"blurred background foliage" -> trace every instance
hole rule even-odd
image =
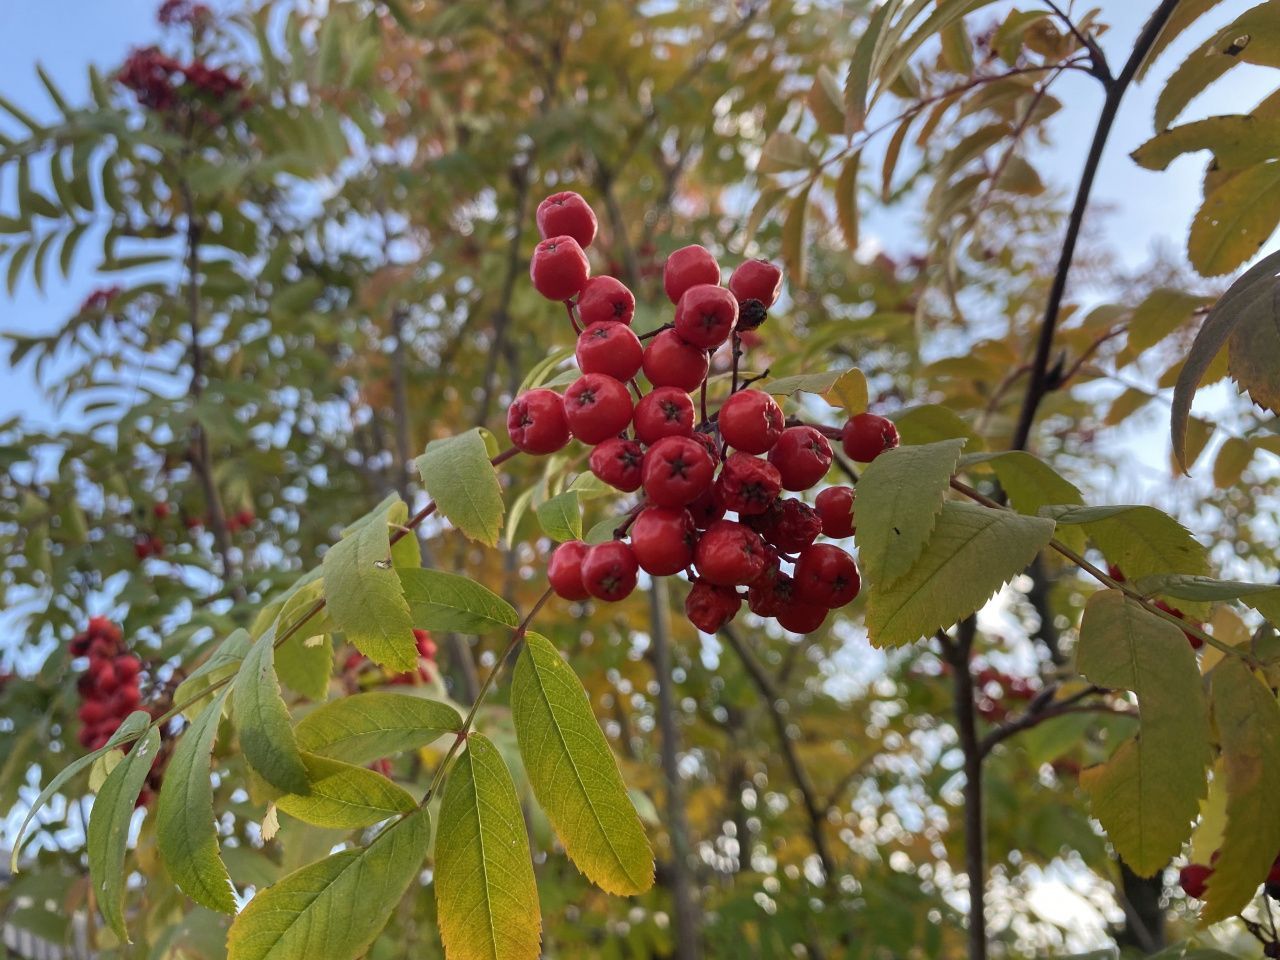
[[[789,293],[749,353],[749,366],[777,375],[858,366],[870,379],[873,409],[894,416],[907,443],[966,432],[971,451],[1008,447],[1069,201],[1034,168],[1031,147],[1079,148],[1050,140],[1057,78],[1088,68],[1086,49],[1040,3],[992,4],[912,48],[904,36],[889,55],[899,60],[860,129],[848,128],[844,74],[874,10],[861,3],[393,0],[315,7],[278,1],[214,11],[170,1],[165,43],[92,78],[92,99],[73,103],[48,80],[49,104],[1,103],[0,269],[10,286],[59,284],[75,264],[93,263],[102,285],[75,315],[26,323],[9,336],[9,364],[57,401],[59,428],[0,423],[0,586],[5,625],[0,810],[19,809],[75,753],[76,682],[66,645],[92,613],[119,620],[161,700],[186,661],[249,620],[271,592],[312,568],[347,523],[394,490],[420,504],[409,463],[429,440],[482,424],[501,436],[504,408],[531,367],[572,345],[566,322],[524,280],[536,201],[558,188],[582,192],[602,215],[594,271],[616,274],[638,293],[637,330],[666,322],[660,265],[673,248],[699,241],[730,265],[753,255],[787,262]],[[963,953],[960,765],[947,667],[925,644],[885,655],[868,647],[857,603],[807,639],[748,623],[718,639],[665,616],[666,593],[641,592],[610,608],[552,604],[537,626],[568,656],[584,681],[658,847],[659,886],[628,902],[596,892],[558,855],[549,826],[528,803],[549,956],[671,957],[681,934],[671,891],[686,882],[705,956],[940,957]],[[1170,943],[1194,932],[1183,896],[1159,883],[1138,911],[1074,779],[1129,732],[1126,719],[1067,715],[996,747],[987,766],[990,930],[1002,955],[1064,954],[1117,942],[1140,948],[1134,914],[1167,918]],[[1132,276],[1113,264],[1104,239],[1082,252],[1054,354],[1059,387],[1047,396],[1031,445],[1098,503],[1128,483],[1129,456],[1107,432],[1159,422],[1197,319],[1220,289],[1173,256]],[[1196,477],[1150,493],[1214,546],[1226,575],[1274,577],[1277,434],[1243,400],[1191,425]],[[1065,676],[1084,594],[1074,573],[1044,558],[982,616],[976,656],[985,729],[1002,721],[1026,690]],[[559,490],[568,462],[511,464],[507,548],[483,552],[439,524],[420,543],[426,563],[471,575],[525,609],[540,592],[546,542],[527,508]],[[23,907],[8,921],[58,943],[92,910],[81,854],[82,799],[75,790],[43,815],[27,869],[0,896]],[[327,850],[343,836],[288,820],[271,840],[259,828],[265,809],[234,750],[219,751],[218,801],[225,856],[236,884],[254,888]],[[226,919],[190,906],[161,882],[132,895],[140,944],[120,949],[102,929],[89,932],[104,956],[219,958]],[[472,637],[448,636],[420,693],[467,703],[496,652]],[[433,898],[425,887],[403,902],[369,957],[436,956]],[[868,216],[900,218],[910,242],[892,256],[860,227]],[[481,725],[518,764],[504,706],[493,705]],[[1250,626],[1223,608],[1211,628],[1234,643]],[[664,717],[654,632],[673,662]],[[350,690],[386,681],[367,667],[331,679]],[[161,872],[144,820],[136,867]],[[419,779],[436,755],[398,761],[396,778]],[[156,73],[178,78],[179,100],[156,99]],[[1227,950],[1239,930],[1201,934]],[[674,805],[663,759],[679,771]],[[1101,216],[1090,230],[1123,229]]]

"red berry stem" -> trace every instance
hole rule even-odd
[[[742,353],[741,340],[736,330],[732,335],[732,382],[731,393],[736,393],[742,388],[739,384],[739,363]]]
[[[614,539],[620,540],[625,538],[642,510],[649,505],[645,499],[640,502],[623,515],[623,521],[613,532]]]
[[[638,339],[642,341],[650,339],[667,330],[675,328],[673,323],[667,323],[655,329],[638,335]]]
[[[575,334],[580,334],[582,330],[580,326],[571,300],[565,300],[564,303],[568,317],[570,321]]]
[[[633,376],[629,381],[629,385],[634,393],[637,401],[643,398],[644,394],[636,379]]]
[[[704,379],[700,387],[700,407],[701,425],[705,426],[709,422],[707,404],[707,381]]]

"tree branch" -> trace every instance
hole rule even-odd
[[[1134,78],[1141,63],[1180,0],[1164,0],[1145,25],[1119,75],[1105,83],[1106,95],[1078,186],[1041,324],[1027,389],[1011,447],[1020,450],[1026,447],[1037,411],[1046,394],[1061,384],[1051,382],[1049,368],[1056,327],[1077,242],[1098,168],[1122,98]]]
[[[660,749],[662,770],[666,788],[667,825],[672,847],[672,890],[676,960],[697,960],[702,956],[696,892],[690,870],[690,843],[683,788],[678,766],[680,739],[674,696],[670,647],[670,621],[667,578],[655,577],[649,591],[651,655],[658,689],[658,721],[661,737]]]
[[[726,625],[720,629],[720,633],[731,647],[758,691],[772,721],[783,757],[793,780],[801,794],[809,823],[810,838],[821,863],[827,884],[834,882],[836,869],[825,833],[828,807],[820,802],[812,782],[797,753],[794,742],[787,728],[787,721],[778,705],[784,701],[773,680],[731,627]]]

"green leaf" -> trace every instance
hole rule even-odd
[[[428,569],[403,569],[398,572],[411,613],[412,624],[416,627],[435,631],[479,634],[498,629],[515,627],[519,619],[511,605],[486,588],[466,577]]]
[[[979,609],[1003,585],[1028,566],[1053,535],[1053,521],[965,503],[945,502],[924,550],[909,571],[886,586],[870,591],[866,621],[871,640],[878,646],[895,646],[908,643],[947,627]],[[859,537],[865,511],[859,505]]]
[[[1083,525],[1086,532],[1111,563],[1118,565],[1130,580],[1158,573],[1178,573],[1202,575],[1209,569],[1205,550],[1177,520],[1150,506],[1118,505],[1114,506],[1049,508],[1043,511],[1060,525]]]
[[[533,792],[554,826],[571,860],[597,887],[616,895],[634,895],[651,888],[654,876],[653,855],[613,755],[593,713],[580,680],[547,639],[531,631],[516,666],[511,691],[511,707],[520,750]]]
[[[901,0],[889,0],[878,7],[872,15],[857,43],[846,76],[844,95],[846,121],[845,134],[851,136],[864,128],[867,111],[873,58],[887,22]]]
[[[933,404],[926,404],[907,409],[891,417],[898,429],[904,445],[919,445],[952,438],[965,438],[970,449],[979,450],[985,446],[981,439],[965,421],[949,408]]]
[[[1275,298],[1278,287],[1276,278],[1280,268],[1280,251],[1265,257],[1234,281],[1209,312],[1190,349],[1176,382],[1172,403],[1171,428],[1174,455],[1183,469],[1187,470],[1186,433],[1195,393],[1211,365],[1238,326],[1276,324]]]
[[[228,685],[205,707],[179,739],[166,770],[156,809],[156,830],[159,852],[168,873],[181,890],[203,907],[233,915],[236,907],[231,879],[219,853],[210,776],[210,754],[214,745],[225,702],[231,689]]]
[[[812,374],[801,374],[773,379],[762,384],[761,389],[773,396],[791,396],[799,392],[804,392],[823,396],[833,389],[837,383],[849,371],[843,370],[833,370],[827,372]]]
[[[308,795],[285,794],[275,800],[281,811],[312,825],[329,828],[352,829],[367,827],[395,816],[413,811],[418,804],[410,794],[383,775],[364,767],[316,755],[303,754],[310,786]]]
[[[992,466],[1013,508],[1021,513],[1034,516],[1044,507],[1052,505],[1084,504],[1084,499],[1079,489],[1042,460],[1024,451],[1004,451],[996,453],[971,455],[963,458],[962,465],[966,467],[984,463]],[[1085,549],[1083,531],[1072,528],[1058,530],[1059,538],[1078,551]]]
[[[321,954],[325,960],[354,960],[368,949],[409,887],[418,876],[426,856],[431,834],[429,817],[425,806],[384,829],[365,850],[347,849],[295,871],[256,895],[232,923],[227,939],[227,960],[312,960]]]
[[[540,525],[547,536],[556,541],[581,540],[583,530],[581,505],[577,492],[567,491],[546,500],[534,509]]]
[[[1141,733],[1123,743],[1105,763],[1086,769],[1081,775],[1081,784],[1090,795],[1092,810],[1125,862],[1139,875],[1148,876],[1162,869],[1181,849],[1206,788],[1205,770],[1210,761],[1207,708],[1196,657],[1182,632],[1118,590],[1103,590],[1088,598],[1081,624],[1076,668],[1090,681],[1103,687],[1129,690],[1137,695],[1141,721]]]
[[[1275,816],[1275,799],[1280,793],[1280,707],[1274,693],[1238,658],[1226,658],[1213,670],[1211,684],[1212,708],[1223,756],[1226,784],[1226,823],[1218,860],[1209,881],[1201,921],[1206,925],[1238,914],[1249,902],[1266,876],[1280,844],[1280,818]]]
[[[1161,288],[1150,293],[1133,312],[1128,324],[1127,347],[1135,354],[1140,353],[1159,342],[1189,321],[1198,309],[1209,306],[1213,303],[1212,298],[1190,294],[1175,289]],[[1139,396],[1149,396],[1139,391]]]
[[[18,873],[18,859],[22,848],[23,836],[31,821],[55,793],[70,780],[102,757],[119,747],[136,739],[149,727],[152,718],[147,711],[135,711],[127,716],[104,746],[84,756],[74,759],[55,775],[41,791],[26,813],[15,836],[9,866],[11,873]]]
[[[360,524],[324,554],[322,565],[327,611],[333,623],[356,648],[380,665],[397,672],[409,671],[417,667],[417,654],[412,635],[413,624],[397,571],[391,564],[388,521],[385,513],[383,519]]]
[[[556,349],[530,368],[524,379],[516,392],[518,395],[544,385],[561,363],[575,355],[575,348],[571,346]]]
[[[129,943],[124,914],[124,899],[127,876],[124,865],[130,825],[138,796],[159,750],[160,734],[158,729],[152,728],[134,744],[128,755],[113,769],[95,798],[90,815],[86,840],[91,882],[97,898],[100,911],[110,927],[125,941]]]
[[[453,708],[441,702],[409,695],[374,691],[350,696],[325,704],[303,717],[294,730],[301,750],[356,764],[362,764],[428,745],[443,735],[460,729],[461,719]]]
[[[1162,596],[1199,603],[1210,603],[1231,600],[1239,600],[1256,610],[1273,623],[1280,624],[1280,586],[1234,581],[1217,580],[1209,577],[1181,575],[1155,575],[1141,577],[1132,585],[1145,596]]]
[[[1188,258],[1197,271],[1204,276],[1218,276],[1237,268],[1252,258],[1273,234],[1280,216],[1280,162],[1268,162],[1249,167],[1221,182],[1207,195],[1192,224],[1187,247]]]
[[[447,439],[432,441],[415,461],[426,490],[435,502],[439,513],[448,519],[467,537],[494,547],[501,533],[504,508],[501,489],[484,437],[478,428]]]
[[[288,793],[306,794],[309,789],[306,770],[295,740],[288,711],[281,697],[273,661],[274,632],[269,630],[251,646],[233,683],[232,705],[241,746],[248,762],[268,783]]]
[[[435,849],[437,914],[441,937],[448,960],[535,960],[539,955],[541,916],[524,820],[512,779],[497,750],[484,736],[472,733],[449,775],[439,814],[440,820]]]
[[[333,664],[333,643],[327,635],[333,628],[326,609],[307,617],[304,625],[275,650],[275,664],[280,679],[287,687],[312,700],[323,701],[327,695]],[[285,595],[274,618],[276,635],[302,620],[323,597],[324,584],[318,576]]]
[[[887,586],[908,572],[924,550],[942,507],[951,476],[958,464],[964,440],[952,439],[919,446],[901,446],[884,452],[866,467],[858,483],[856,509],[860,565],[868,581],[880,587]]]
[[[1254,446],[1247,441],[1237,437],[1229,437],[1224,441],[1214,461],[1213,474],[1214,485],[1221,489],[1233,487],[1241,481],[1243,473],[1252,460],[1256,452]]]
[[[238,671],[254,640],[247,631],[241,628],[233,631],[218,647],[211,656],[198,667],[180,684],[175,693],[175,702],[186,702],[207,689],[212,684],[229,677]],[[191,717],[202,708],[202,701],[197,701],[186,711]]]
[[[835,185],[834,202],[838,222],[845,245],[851,251],[856,251],[859,244],[859,233],[858,178],[861,156],[860,150],[849,156],[843,163]]]

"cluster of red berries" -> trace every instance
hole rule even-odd
[[[166,550],[166,541],[153,529],[144,529],[140,526],[135,534],[133,545],[135,556],[139,560],[163,556]],[[247,507],[225,517],[225,528],[229,534],[234,535],[252,526],[256,519],[254,512]],[[152,514],[156,520],[163,522],[173,514],[173,506],[168,501],[157,501],[152,508]],[[194,515],[183,515],[182,521],[187,530],[192,530],[208,525],[208,518]]]
[[[245,88],[244,81],[221,68],[210,66],[199,59],[186,65],[152,46],[133,50],[115,77],[118,82],[133,93],[141,105],[160,113],[172,112],[194,97],[223,106],[234,95],[241,94]],[[233,105],[243,110],[247,105],[245,98],[239,97]]]
[[[1204,624],[1200,621],[1192,620],[1181,610],[1160,599],[1155,601],[1154,606],[1163,611],[1200,629],[1204,629]],[[1108,566],[1108,575],[1118,583],[1126,582],[1126,576],[1118,566],[1112,564]],[[1199,637],[1189,631],[1183,631],[1192,649],[1198,650],[1202,648],[1204,641]]]
[[[209,7],[200,3],[193,3],[189,0],[164,0],[157,12],[157,20],[162,26],[171,27],[182,25],[194,25],[206,23],[210,20],[212,15]]]
[[[975,707],[979,715],[990,722],[997,723],[1002,722],[1009,714],[1011,707],[1010,701],[1028,702],[1036,695],[1037,687],[1027,678],[1014,676],[989,666],[981,669],[975,674],[975,690],[976,698]]]
[[[125,718],[139,707],[142,698],[139,683],[143,663],[124,646],[120,628],[104,617],[92,617],[86,629],[72,639],[69,649],[73,657],[88,657],[88,667],[76,683],[82,702],[77,713],[82,725],[77,739],[86,749],[95,750],[103,746]]]
[[[1211,857],[1210,865],[1191,863],[1181,868],[1179,872],[1179,885],[1187,896],[1196,899],[1203,899],[1210,878],[1214,872],[1214,867],[1220,854],[1216,850]],[[1280,901],[1280,853],[1274,860],[1264,881],[1266,894],[1273,900]]]
[[[111,286],[96,289],[90,292],[78,309],[78,314],[83,314],[104,312],[113,300],[123,292],[121,286]]]
[[[788,422],[774,397],[736,382],[742,332],[758,328],[781,292],[782,272],[768,261],[750,260],[736,268],[724,288],[717,259],[699,244],[681,248],[668,256],[662,274],[664,291],[675,308],[673,322],[641,338],[630,329],[636,302],[631,290],[613,276],[591,276],[586,250],[596,235],[597,218],[582,196],[568,191],[546,198],[536,210],[541,237],[529,267],[534,286],[546,299],[564,302],[578,336],[576,356],[582,375],[561,394],[543,387],[518,396],[508,410],[508,431],[515,447],[536,456],[553,453],[575,439],[593,447],[588,464],[593,475],[622,492],[644,494],[608,542],[590,545],[578,540],[560,544],[550,560],[548,575],[553,590],[564,599],[620,601],[635,588],[639,569],[655,577],[686,572],[693,586],[686,600],[686,616],[702,631],[713,632],[735,617],[745,599],[750,610],[796,632],[816,631],[831,610],[851,602],[861,589],[854,557],[836,545],[815,542],[820,535],[839,540],[854,535],[852,488],[841,486],[823,488],[812,505],[782,493],[808,491],[823,480],[834,458],[828,436],[838,436],[848,456],[865,463],[899,442],[892,422],[866,413],[852,418],[841,431]],[[713,414],[707,412],[706,395],[712,354],[721,348],[734,351],[734,389]],[[644,393],[635,377],[642,371],[651,388]],[[692,392],[701,391],[701,416],[696,412]]]

